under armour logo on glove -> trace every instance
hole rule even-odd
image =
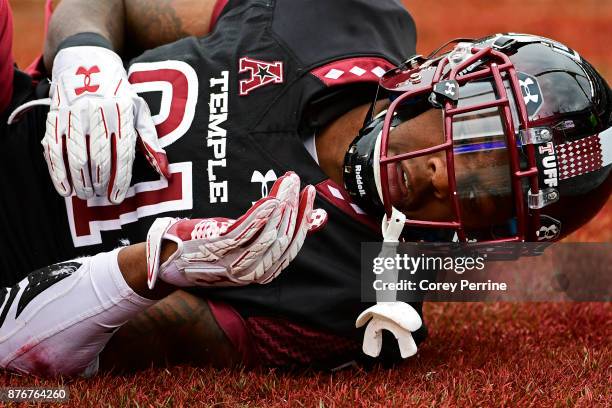
[[[99,66],[94,66],[90,68],[79,67],[76,72],[76,75],[84,75],[83,82],[83,86],[75,89],[75,94],[78,96],[85,92],[95,92],[99,89],[99,85],[91,85],[91,75],[100,72]]]
[[[313,186],[307,186],[299,193],[300,179],[295,173],[289,172],[275,182],[268,196],[257,201],[243,216],[236,220],[221,218],[185,220],[166,218],[157,219],[149,231],[147,238],[148,285],[152,289],[158,277],[164,281],[179,287],[192,286],[241,286],[255,283],[266,284],[280,274],[298,254],[309,232],[313,232],[323,227],[327,219],[326,211],[313,208],[316,192]],[[165,239],[177,244],[177,251],[160,265],[161,248]]]

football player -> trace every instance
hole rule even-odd
[[[133,367],[188,361],[205,364],[317,365],[331,367],[360,358],[363,330],[355,329],[355,321],[365,329],[364,351],[378,355],[382,329],[391,329],[401,344],[384,340],[382,354],[391,361],[414,354],[425,333],[419,303],[363,304],[360,298],[360,243],[383,240],[511,242],[558,240],[591,219],[610,197],[612,98],[608,84],[578,53],[559,43],[538,36],[507,34],[457,42],[425,58],[415,55],[415,27],[409,13],[394,1],[246,1],[190,2],[171,7],[166,2],[64,0],[55,13],[45,54],[51,84],[18,71],[4,79],[3,144],[2,187],[11,193],[2,197],[2,280],[9,287],[0,292],[0,366],[38,374],[92,374],[102,365]],[[305,241],[306,232],[321,229]]]

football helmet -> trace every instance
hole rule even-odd
[[[576,52],[553,40],[529,34],[497,34],[477,40],[459,39],[446,44],[428,57],[415,56],[383,76],[365,124],[345,155],[344,176],[345,187],[356,203],[372,214],[386,214],[387,219],[397,210],[406,215],[405,225],[421,231],[446,231],[458,242],[552,242],[564,237],[591,219],[609,199],[612,185],[612,93],[608,84],[594,68]],[[447,188],[445,195],[449,210],[447,217],[426,219],[413,216],[413,210],[423,200],[425,187],[411,171],[410,164],[437,156],[445,169],[444,184]],[[416,144],[408,124],[422,115],[439,118],[440,135],[428,135]],[[373,114],[382,104],[387,106],[379,115]]]

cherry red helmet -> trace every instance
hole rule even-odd
[[[385,213],[389,218],[395,208],[407,215],[405,225],[412,228],[454,231],[458,241],[500,242],[555,241],[572,232],[593,217],[608,200],[612,186],[612,93],[609,86],[593,67],[576,52],[553,40],[526,34],[498,34],[478,40],[455,40],[449,52],[428,57],[415,56],[383,76],[366,125],[351,145],[345,157],[344,175],[345,187],[354,200],[370,213]],[[410,210],[419,200],[416,184],[403,163],[436,154],[444,158],[447,175],[448,203],[452,214],[446,219],[427,219],[411,217]],[[401,132],[402,125],[436,108],[442,121],[443,136],[430,136],[428,144],[408,143],[411,132]],[[379,116],[372,115],[384,97],[389,99],[388,107]]]

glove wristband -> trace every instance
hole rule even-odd
[[[176,223],[178,219],[166,217],[156,219],[155,221],[149,230],[147,236],[146,254],[147,262],[147,282],[149,289],[153,289],[159,274],[160,268],[160,263],[161,247],[164,236],[170,227]]]
[[[97,33],[91,32],[83,32],[68,37],[61,42],[57,48],[57,52],[65,48],[80,46],[93,46],[105,48],[113,51],[112,45],[108,39]]]

